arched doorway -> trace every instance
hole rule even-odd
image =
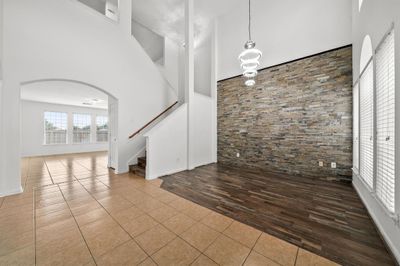
[[[118,157],[117,137],[118,133],[118,99],[103,89],[91,84],[81,81],[62,79],[42,79],[21,83],[21,114],[20,119],[21,123],[21,156],[25,157],[40,156],[55,156],[91,152],[105,152],[107,167],[115,169],[117,165]]]

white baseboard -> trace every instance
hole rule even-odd
[[[164,172],[166,173],[161,174],[153,175],[155,176],[146,177],[146,180],[153,180],[158,178],[161,177],[174,174],[180,172],[188,170],[187,168],[179,168],[181,169],[176,169],[168,171]]]
[[[0,193],[0,197],[4,197],[13,195],[22,193],[23,191],[22,187],[20,185],[20,188],[15,190],[8,191],[6,192]]]
[[[363,185],[361,181],[360,181],[358,177],[353,175],[353,186],[360,198],[363,203],[376,226],[383,239],[397,261],[398,264],[400,264],[400,243],[397,244],[393,243],[392,239],[389,235],[388,231],[393,229],[395,230],[400,232],[400,228],[396,225],[394,220],[390,217],[385,214],[380,216],[378,212],[381,207],[376,201],[376,206],[371,206],[368,202],[374,203],[375,199],[369,193],[363,193],[362,189],[368,190],[366,188],[358,187]],[[385,228],[382,223],[383,222],[386,224],[393,224],[393,228]],[[366,199],[369,195],[372,199]],[[384,213],[386,211],[382,210],[380,212]]]

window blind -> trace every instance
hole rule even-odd
[[[373,100],[374,94],[374,83],[373,66],[373,62],[371,59],[360,77],[360,176],[367,184],[371,189],[373,188],[374,166],[374,136],[373,132],[374,124],[374,104]]]
[[[395,211],[394,200],[395,202],[395,114],[395,67],[394,34],[393,30],[385,38],[376,52],[376,106],[377,156],[376,195],[391,213]]]
[[[359,83],[357,82],[354,87],[353,90],[353,168],[355,171],[359,171]]]

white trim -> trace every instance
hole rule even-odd
[[[400,242],[400,239],[396,233],[392,234],[388,233],[389,229],[400,230],[400,228],[397,219],[395,219],[389,215],[385,208],[382,207],[380,203],[376,201],[376,200],[366,187],[361,180],[358,175],[354,174],[353,177],[353,186],[358,195],[366,208],[369,214],[377,228],[379,232],[382,236],[387,245],[397,261],[400,262],[400,243],[394,244],[392,238],[397,236]],[[388,224],[392,224],[392,228],[388,228]],[[367,195],[371,195],[370,199],[367,199]],[[367,194],[361,190],[366,190]],[[382,212],[386,215],[381,215]],[[387,225],[383,225],[384,222]]]
[[[118,175],[119,174],[124,174],[129,172],[129,167],[125,167],[122,169],[120,169],[120,171],[117,169],[114,170],[114,173]]]
[[[0,193],[0,197],[4,197],[13,195],[23,193],[24,190],[23,189],[21,185],[20,188],[16,190],[12,190],[7,192]]]
[[[144,179],[149,180],[153,180],[158,178],[161,177],[174,174],[180,172],[188,170],[185,168],[178,168],[180,169],[170,170],[172,171],[167,171],[167,172],[163,174],[158,176],[158,175],[151,176],[151,177],[146,174],[146,178]]]

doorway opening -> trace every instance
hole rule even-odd
[[[113,96],[98,87],[80,81],[64,80],[38,80],[21,84],[21,114],[20,118],[21,128],[21,148],[22,166],[26,165],[32,167],[32,163],[25,163],[30,160],[36,160],[43,171],[49,171],[48,161],[54,158],[69,158],[78,157],[80,163],[75,168],[87,168],[92,174],[96,166],[101,165],[101,169],[116,169],[118,160],[118,149],[117,145],[118,133],[118,100]],[[22,172],[30,170],[23,167]],[[64,166],[68,167],[68,159]],[[53,173],[58,171],[53,169]]]

